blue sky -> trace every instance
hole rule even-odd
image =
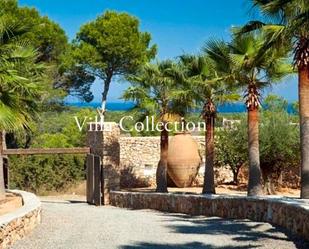
[[[213,37],[229,39],[229,30],[233,25],[238,26],[253,18],[254,14],[250,10],[250,0],[73,0],[20,0],[20,4],[37,8],[42,15],[46,15],[61,25],[70,39],[74,38],[75,34],[83,23],[92,20],[102,13],[107,9],[127,12],[139,18],[141,23],[141,30],[151,32],[153,43],[158,44],[158,58],[163,59],[176,57],[184,52],[189,53],[198,53],[206,40]],[[274,86],[269,91],[287,98],[290,102],[297,100],[297,83],[296,78],[290,77],[280,84]],[[111,88],[108,99],[110,101],[119,101],[119,97],[124,89],[129,85],[126,83],[114,81]],[[101,96],[102,84],[100,81],[96,81],[92,88],[95,97],[94,101],[99,101]]]

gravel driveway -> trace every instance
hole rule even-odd
[[[264,223],[251,222],[247,220],[227,220],[219,218],[192,217],[180,214],[170,214],[152,211],[135,211],[110,207],[94,207],[78,201],[53,201],[43,200],[43,217],[42,224],[37,227],[34,232],[22,240],[17,242],[12,248],[18,249],[22,248],[27,249],[55,249],[59,248],[68,249],[76,249],[99,248],[106,249],[113,248],[128,249],[135,248],[140,249],[145,248],[168,249],[175,248],[179,249],[186,248],[213,248],[217,249],[228,248],[239,248],[243,249],[248,248],[268,248],[272,249],[276,248],[280,249],[289,248],[307,248],[302,242],[298,242],[285,231]]]

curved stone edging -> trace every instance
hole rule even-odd
[[[152,209],[165,212],[182,213],[192,215],[216,216],[224,218],[241,219],[249,219],[253,221],[266,222],[286,228],[293,233],[309,240],[309,200],[304,200],[280,197],[276,196],[264,197],[250,197],[234,195],[203,195],[185,194],[163,193],[152,193],[132,192],[110,191],[110,205],[124,208],[141,209]]]
[[[41,221],[41,203],[39,199],[33,194],[28,192],[17,190],[11,190],[7,191],[21,196],[23,200],[23,206],[17,209],[13,212],[0,216],[0,248],[6,248],[16,241],[22,238],[27,234],[33,230]]]

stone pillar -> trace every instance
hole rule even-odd
[[[88,129],[87,138],[88,145],[90,148],[91,153],[97,155],[101,157],[103,170],[102,183],[102,189],[103,197],[102,203],[105,205],[109,204],[109,192],[112,190],[120,190],[120,147],[119,145],[120,129],[117,123],[111,122],[105,122],[104,125],[105,129],[101,129],[100,124],[91,124]]]

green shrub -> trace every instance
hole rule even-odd
[[[84,156],[66,155],[50,155],[46,156],[14,156],[10,157],[10,188],[22,189],[41,194],[50,191],[60,191],[65,190],[65,188],[85,178],[84,169]]]
[[[247,139],[247,125],[246,120],[242,118],[240,124],[235,124],[233,128],[227,129],[220,129],[216,134],[216,139],[215,137],[216,145],[216,155],[215,166],[229,166],[233,174],[233,183],[238,185],[238,175],[241,167],[245,165],[248,159],[247,144],[248,144]]]
[[[291,124],[291,117],[286,112],[280,111],[265,111],[262,116],[262,124],[260,127],[260,162],[266,191],[270,194],[274,194],[275,188],[282,173],[286,169],[290,169],[299,165],[300,158],[299,147],[299,126],[296,124]]]
[[[277,97],[271,96],[265,99],[266,109],[261,111],[260,120],[260,130],[259,134],[260,146],[260,162],[266,193],[273,194],[283,171],[298,167],[300,159],[299,150],[299,127],[295,121],[295,115],[290,115],[285,111],[286,103],[283,99]],[[228,165],[231,169],[234,175],[234,182],[237,183],[237,175],[241,166],[246,164],[248,159],[247,122],[243,115],[240,124],[236,124],[233,129],[221,129],[216,134],[216,166]]]

